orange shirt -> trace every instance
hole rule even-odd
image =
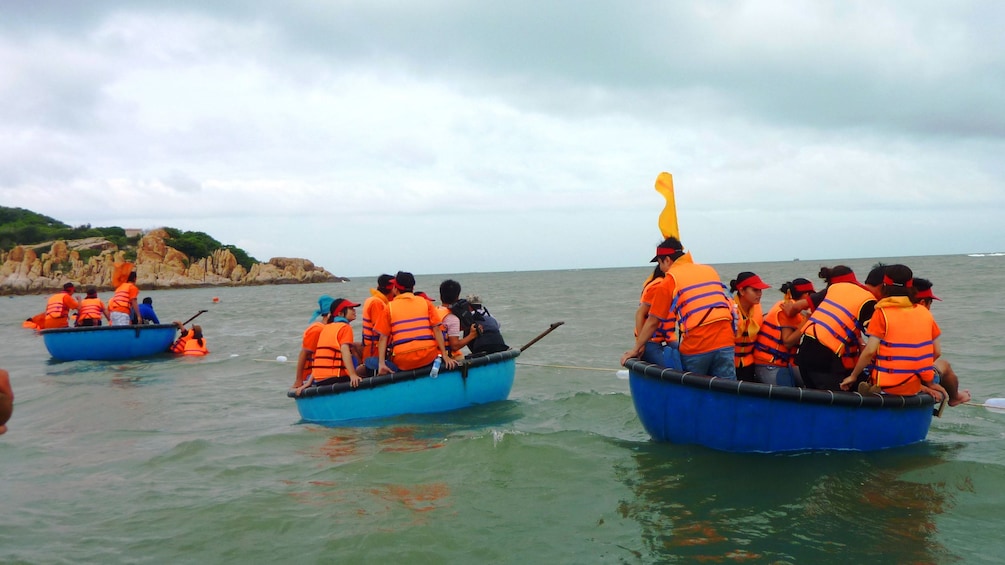
[[[691,355],[709,352],[718,349],[735,346],[735,338],[732,327],[732,323],[728,319],[696,327],[688,332],[685,338],[680,341],[679,351],[683,355]],[[676,282],[672,276],[665,276],[661,282],[655,285],[657,288],[653,294],[650,314],[665,319],[670,315],[670,306],[676,290]]]
[[[392,361],[399,369],[406,370],[418,368],[430,364],[440,353],[438,348],[433,341],[431,346],[411,351],[394,354]],[[425,305],[428,318],[433,331],[440,331],[439,325],[442,320],[434,304],[426,299],[416,296],[411,293],[401,293],[393,301],[421,300]],[[375,330],[379,333],[392,338],[390,307],[375,323]]]

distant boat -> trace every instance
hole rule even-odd
[[[728,452],[777,452],[826,450],[873,451],[913,444],[925,440],[933,417],[934,398],[926,394],[911,396],[883,395],[864,395],[854,392],[814,390],[724,379],[676,371],[631,358],[625,365],[628,369],[631,394],[638,416],[644,428],[655,441],[682,444],[697,444]]]
[[[303,422],[331,425],[357,420],[364,420],[410,414],[445,412],[507,399],[511,391],[515,375],[515,360],[522,352],[516,348],[505,351],[466,359],[453,370],[441,370],[436,378],[430,376],[430,367],[365,378],[357,389],[351,388],[348,382],[308,387],[297,397],[291,390],[287,395],[295,400]]]
[[[40,330],[46,347],[52,357],[64,361],[87,360],[123,360],[150,356],[166,352],[175,340],[177,329],[174,324],[154,324],[150,325],[106,326],[55,328]]]

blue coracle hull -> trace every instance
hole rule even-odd
[[[64,361],[87,360],[123,360],[156,355],[167,351],[175,339],[177,328],[171,324],[155,324],[157,325],[84,327],[49,329],[41,331],[45,345],[52,357]]]
[[[509,396],[515,378],[515,360],[520,350],[509,350],[467,360],[462,367],[449,371],[441,371],[436,378],[429,377],[429,368],[396,373],[391,375],[366,378],[358,389],[352,389],[345,383],[307,388],[299,398],[294,396],[302,421],[328,425],[357,420],[381,418],[399,415],[444,412],[504,400]]]
[[[934,398],[925,394],[909,397],[890,395],[862,395],[856,392],[830,392],[735,381],[679,372],[636,360],[629,360],[625,367],[629,368],[630,388],[636,411],[645,430],[655,441],[683,444],[695,444],[729,452],[778,452],[818,450],[874,451],[918,443],[926,438],[933,416]]]

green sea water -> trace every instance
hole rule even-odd
[[[511,345],[522,346],[557,320],[566,323],[522,354],[510,400],[448,414],[402,417],[361,425],[328,428],[300,423],[294,401],[286,397],[302,332],[321,293],[363,301],[372,282],[146,292],[162,320],[183,320],[199,310],[211,353],[207,358],[106,362],[51,362],[40,338],[19,323],[43,308],[43,296],[0,298],[0,366],[11,372],[17,402],[7,435],[0,436],[0,563],[658,563],[999,563],[1005,550],[997,525],[1005,504],[1005,415],[975,405],[946,409],[923,444],[876,453],[727,454],[705,448],[651,443],[636,417],[626,381],[616,377],[618,357],[631,345],[632,317],[648,267],[638,268],[452,275],[487,304]],[[944,256],[895,259],[935,282],[935,315],[943,331],[943,351],[976,401],[1005,396],[1005,309],[995,295],[1005,278],[1005,257]],[[818,267],[840,262],[797,261],[716,266],[726,282],[743,270],[754,271],[774,287],[799,275],[815,281]],[[433,295],[444,276],[419,276],[417,288]],[[876,259],[843,260],[863,277]],[[781,297],[775,290],[766,290],[765,307]]]

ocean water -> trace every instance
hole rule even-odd
[[[354,563],[395,561],[401,563],[999,563],[1005,548],[997,528],[1005,500],[1005,415],[975,405],[946,409],[923,444],[876,453],[727,454],[700,447],[651,443],[636,417],[626,381],[616,377],[618,357],[631,345],[632,317],[648,266],[638,268],[453,275],[468,292],[480,294],[514,347],[527,343],[555,321],[566,323],[519,356],[516,381],[508,401],[447,414],[402,417],[360,425],[330,428],[300,423],[294,401],[286,397],[302,332],[321,293],[363,300],[372,282],[148,292],[162,320],[183,320],[198,311],[212,354],[206,358],[107,362],[51,362],[40,338],[19,325],[42,308],[43,296],[0,298],[0,366],[10,371],[17,400],[9,432],[0,438],[0,563]],[[882,259],[906,264],[935,283],[935,315],[944,332],[943,350],[977,403],[1005,395],[1005,311],[996,295],[1003,281],[1005,257],[942,256]],[[799,275],[815,281],[820,265],[849,264],[863,277],[876,259],[715,265],[725,281],[751,269],[775,287]],[[418,288],[434,295],[444,276],[418,276]],[[781,297],[775,290],[766,290],[765,306]]]

